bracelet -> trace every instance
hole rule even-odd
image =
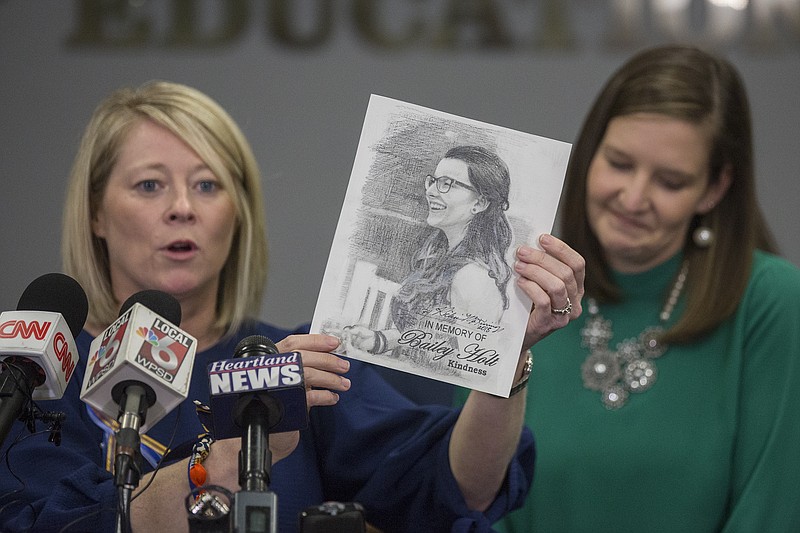
[[[519,382],[510,389],[509,398],[515,395],[520,392],[527,387],[533,364],[532,356],[530,352],[528,352],[526,361],[523,368],[523,373],[521,378]]]
[[[207,480],[207,471],[202,464],[211,452],[211,445],[215,440],[207,435],[201,438],[193,447],[192,453],[189,459],[188,468],[188,475],[190,490],[193,491],[198,487],[203,486]]]
[[[374,330],[374,344],[372,348],[369,352],[374,355],[382,353],[386,351],[388,347],[388,341],[384,333],[379,330]]]

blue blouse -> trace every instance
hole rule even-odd
[[[483,513],[468,510],[449,468],[448,441],[459,411],[440,405],[417,406],[386,383],[372,366],[353,360],[347,376],[353,384],[335,406],[316,407],[310,410],[309,429],[302,431],[297,451],[272,466],[270,489],[277,495],[280,532],[297,532],[299,511],[326,501],[359,502],[364,506],[368,522],[386,532],[421,531],[492,532],[491,524],[523,502],[533,479],[534,449],[532,435],[525,429],[505,481],[494,503]],[[117,489],[107,469],[103,449],[104,432],[91,418],[85,405],[78,399],[92,336],[84,331],[75,339],[82,357],[62,399],[41,403],[42,409],[65,411],[61,446],[48,442],[47,434],[30,435],[21,422],[16,422],[0,451],[0,531],[59,531],[71,522],[75,524],[63,531],[115,531]],[[169,447],[168,461],[186,460],[190,446],[203,432],[192,401],[209,402],[207,366],[212,361],[230,358],[239,339],[256,334],[279,340],[292,333],[263,323],[250,323],[237,333],[196,355],[188,399],[142,436],[142,442],[158,453]],[[226,487],[235,493],[240,487]]]

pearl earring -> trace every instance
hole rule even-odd
[[[693,241],[696,246],[700,248],[708,248],[713,244],[714,240],[714,233],[712,229],[703,225],[696,228],[692,235]]]
[[[705,225],[704,221],[701,221],[698,227],[694,231],[692,237],[694,243],[698,248],[702,248],[704,249],[709,247],[713,244],[715,235],[712,229]],[[708,207],[709,212],[714,206],[712,202]]]

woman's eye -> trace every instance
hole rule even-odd
[[[219,189],[219,185],[216,181],[208,180],[204,180],[199,182],[197,186],[200,191],[204,193],[211,193],[216,191]]]
[[[615,169],[620,170],[628,170],[632,168],[632,166],[630,163],[617,160],[613,160],[609,159],[608,161],[610,166]]]
[[[681,189],[684,187],[684,183],[665,179],[662,179],[661,182],[666,189],[676,191]]]
[[[158,182],[155,180],[144,180],[136,184],[136,188],[137,188],[144,192],[155,192],[158,188]]]

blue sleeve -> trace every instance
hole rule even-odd
[[[525,429],[501,490],[493,504],[483,513],[469,510],[457,486],[449,465],[448,449],[450,436],[459,411],[440,405],[417,406],[389,387],[369,365],[351,360],[350,378],[353,384],[351,390],[341,394],[337,406],[312,410],[312,426],[319,450],[326,496],[333,500],[358,502],[365,506],[368,521],[385,532],[418,531],[491,532],[491,524],[510,511],[522,505],[532,480],[535,451],[530,431]]]
[[[115,526],[116,489],[111,476],[105,469],[101,448],[102,432],[88,417],[84,405],[79,398],[82,378],[85,370],[85,356],[81,358],[62,399],[37,402],[42,410],[63,412],[66,416],[62,426],[62,441],[59,447],[48,441],[47,425],[37,420],[35,434],[31,434],[22,422],[15,422],[0,451],[0,531],[7,532],[27,531],[46,532],[57,532],[73,521],[78,521],[66,531],[113,531]]]

